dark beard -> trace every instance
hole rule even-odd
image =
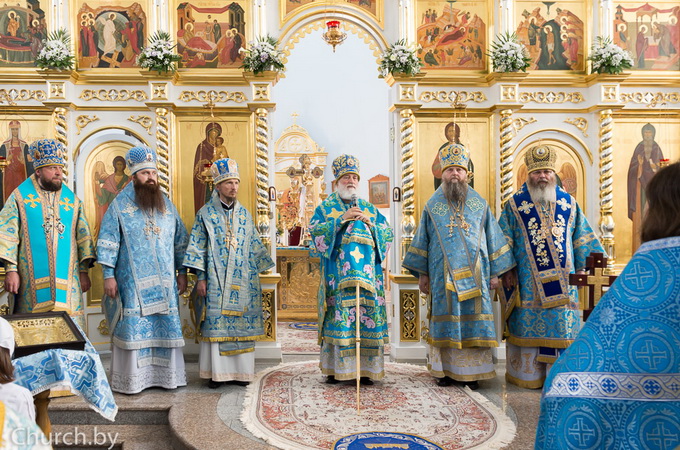
[[[51,180],[46,180],[40,179],[40,185],[42,189],[46,191],[55,192],[60,190],[62,186],[62,181],[59,181],[55,182]]]
[[[467,196],[468,184],[465,182],[452,181],[448,182],[443,179],[442,185],[443,193],[446,199],[453,203],[460,203],[464,202]]]
[[[165,210],[165,204],[163,194],[158,183],[149,183],[149,182],[142,184],[134,180],[135,198],[136,203],[143,211],[150,212],[158,211],[164,214]]]

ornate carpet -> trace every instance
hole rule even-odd
[[[258,373],[254,382],[248,387],[241,419],[247,429],[254,435],[279,448],[286,449],[330,449],[341,438],[355,433],[374,432],[396,432],[416,435],[447,449],[500,449],[514,438],[515,426],[511,419],[482,395],[467,388],[437,386],[425,367],[386,362],[386,375],[382,382],[361,387],[361,416],[356,414],[356,385],[352,382],[329,385],[324,383],[316,360],[279,365]]]
[[[277,322],[277,340],[281,343],[282,354],[311,354],[318,355],[320,351],[320,347],[317,343],[318,336],[317,325],[315,322]],[[390,350],[390,346],[388,343],[385,347],[385,354],[389,354]]]

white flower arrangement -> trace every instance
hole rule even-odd
[[[64,29],[60,29],[49,33],[47,39],[43,40],[42,47],[35,62],[38,67],[44,69],[69,70],[73,69],[74,57],[71,52],[71,43],[69,33]]]
[[[171,41],[171,37],[169,33],[164,31],[158,31],[149,39],[149,45],[143,48],[136,61],[139,66],[159,73],[175,72],[176,68],[176,62],[182,58],[174,52],[175,45]]]
[[[517,72],[521,71],[525,72],[530,65],[531,59],[527,48],[519,40],[515,33],[507,33],[497,36],[491,47],[491,51],[489,55],[491,59],[494,72]]]
[[[380,73],[384,76],[395,73],[399,73],[411,76],[418,74],[423,64],[422,60],[416,55],[419,47],[407,45],[405,39],[401,39],[389,47],[382,55],[380,63]]]
[[[592,53],[588,58],[592,63],[592,73],[597,73],[620,74],[623,70],[631,68],[634,63],[631,54],[612,42],[611,38],[598,36],[597,43],[592,46]]]
[[[265,37],[261,37],[254,41],[250,41],[248,49],[241,48],[239,52],[245,53],[242,66],[245,70],[258,74],[268,70],[272,71],[281,72],[285,71],[285,67],[283,61],[283,52],[277,49],[278,44],[278,40],[268,35]]]

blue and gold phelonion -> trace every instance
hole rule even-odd
[[[360,177],[359,172],[360,168],[358,159],[352,155],[343,154],[339,156],[333,161],[332,166],[333,174],[336,181],[343,176],[347,174],[355,174],[359,179]]]
[[[210,172],[215,186],[223,181],[231,179],[236,179],[240,181],[239,171],[237,162],[233,159],[229,158],[222,158],[214,161],[210,168]]]

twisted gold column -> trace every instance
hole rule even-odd
[[[615,252],[614,231],[615,225],[612,214],[613,204],[613,160],[612,155],[613,121],[611,109],[607,109],[600,112],[600,128],[599,132],[600,144],[599,148],[600,156],[599,168],[600,202],[600,215],[599,226],[603,245],[608,256],[608,262],[607,267],[609,271],[613,270],[615,261]]]
[[[508,109],[500,111],[500,167],[501,189],[501,206],[504,206],[507,201],[513,195],[513,166],[514,158],[512,150],[512,140],[513,136],[512,119],[512,109]]]
[[[52,115],[54,122],[56,140],[60,142],[64,146],[65,152],[64,156],[65,164],[63,171],[63,179],[65,183],[68,179],[68,161],[69,157],[68,136],[68,110],[63,107],[56,107]]]
[[[157,154],[158,158],[158,175],[160,187],[168,194],[170,194],[170,181],[169,158],[169,121],[168,119],[169,111],[165,108],[160,107],[155,109],[157,127],[156,128]]]
[[[402,221],[401,225],[402,237],[401,258],[403,259],[414,237],[415,225],[415,217],[414,190],[415,186],[414,165],[413,138],[414,128],[413,111],[410,109],[403,109],[400,114],[400,133],[401,161],[402,207]],[[409,273],[405,269],[401,269],[403,273]]]
[[[256,191],[257,195],[256,199],[257,209],[257,229],[260,235],[262,241],[269,250],[270,248],[270,241],[269,192],[269,159],[268,136],[268,110],[265,108],[256,108],[256,115]]]

